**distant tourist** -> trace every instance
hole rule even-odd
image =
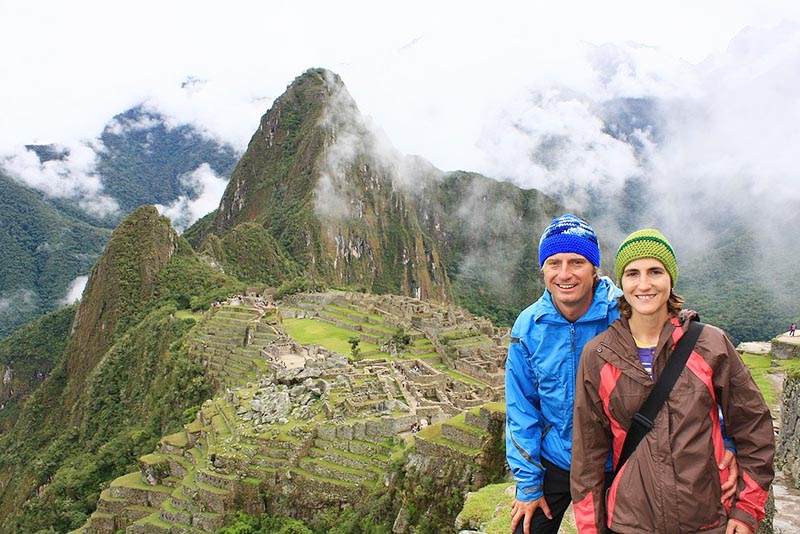
[[[769,489],[774,476],[773,464],[775,449],[772,417],[757,384],[726,334],[714,326],[702,324],[696,344],[690,342],[687,362],[679,367],[676,381],[662,406],[648,420],[639,410],[663,373],[679,342],[687,332],[696,332],[697,313],[682,309],[683,299],[672,290],[678,277],[678,266],[672,246],[658,230],[646,229],[631,233],[618,248],[615,271],[624,296],[619,299],[620,319],[584,346],[577,373],[574,409],[574,428],[571,482],[576,522],[579,534],[605,532],[606,528],[621,534],[648,532],[701,532],[713,534],[752,534],[765,516]],[[724,432],[735,440],[740,474],[734,499],[729,503],[721,502],[722,484],[728,475],[717,470],[724,453],[724,436],[719,417],[720,406],[724,417]],[[608,487],[606,464],[612,452],[617,475]],[[627,434],[635,435],[641,427],[639,444],[625,446]],[[621,452],[632,450],[627,459],[620,459]]]
[[[789,334],[790,336],[794,337],[796,332],[797,326],[796,322],[792,322],[790,325]]]

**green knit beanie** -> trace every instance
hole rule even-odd
[[[618,250],[616,256],[615,268],[617,283],[621,284],[621,277],[626,266],[633,261],[643,258],[654,258],[662,262],[670,276],[674,288],[678,277],[678,269],[677,262],[673,248],[663,234],[654,229],[644,229],[632,233],[623,241]]]

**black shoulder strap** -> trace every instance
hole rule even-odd
[[[624,443],[615,471],[615,474],[627,460],[643,437],[652,429],[656,416],[669,395],[678,377],[681,373],[696,342],[704,325],[696,321],[692,321],[687,331],[677,344],[661,375],[649,395],[633,418]]]

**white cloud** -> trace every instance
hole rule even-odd
[[[487,160],[480,166],[485,174],[510,180],[522,187],[535,188],[552,193],[560,193],[573,186],[591,184],[619,188],[627,178],[641,175],[642,169],[633,152],[631,145],[616,139],[604,131],[604,124],[593,109],[593,103],[582,97],[557,90],[545,90],[530,96],[528,101],[519,102],[519,107],[506,110],[502,121],[495,122],[484,133],[481,148]],[[579,208],[585,205],[585,200],[575,198],[568,200]]]
[[[96,155],[102,149],[97,141],[93,147],[84,143],[56,146],[56,151],[66,154],[62,157],[42,163],[37,154],[22,147],[18,147],[17,151],[6,155],[0,159],[0,164],[5,172],[22,183],[41,192],[50,197],[76,200],[81,207],[87,212],[100,217],[115,213],[118,209],[118,204],[114,199],[104,194],[100,176],[96,172]]]
[[[150,115],[142,114],[135,120],[131,120],[124,117],[116,117],[109,122],[104,131],[110,134],[120,136],[128,132],[144,130],[148,130],[159,126],[164,123],[158,118]]]
[[[77,5],[49,0],[35,3],[13,0],[0,3],[0,19],[10,21],[0,36],[1,49],[24,51],[4,58],[4,76],[13,82],[0,85],[0,153],[18,153],[16,164],[40,189],[64,195],[77,190],[85,202],[105,200],[89,167],[64,173],[21,157],[17,148],[24,143],[60,142],[72,148],[96,136],[115,114],[143,102],[177,123],[188,123],[243,150],[262,116],[293,79],[310,67],[326,67],[340,74],[359,107],[401,154],[418,154],[443,170],[471,170],[549,191],[557,179],[615,189],[629,177],[640,176],[670,189],[675,180],[687,180],[713,192],[743,192],[757,199],[774,189],[794,196],[793,152],[797,144],[798,49],[796,44],[800,5],[797,1],[710,0],[706,2],[569,1],[426,2],[414,0],[399,4],[312,0],[261,2],[234,0],[224,6],[205,0],[119,2],[87,1]],[[602,130],[601,107],[612,98],[657,97],[669,112],[667,139],[650,139],[647,132],[636,133],[648,158],[639,160],[629,147]],[[170,209],[190,219],[206,209],[188,197]],[[141,39],[141,28],[158,25],[160,39]],[[548,161],[546,146],[560,146],[564,151]],[[679,214],[683,203],[675,199],[669,205]],[[98,212],[113,207],[99,202]],[[579,206],[588,199],[569,199]]]
[[[717,217],[726,210],[733,210],[735,214],[759,214],[756,228],[774,236],[781,236],[788,223],[797,219],[795,206],[800,199],[800,174],[796,161],[796,147],[800,145],[800,133],[797,128],[800,118],[800,103],[796,89],[800,83],[800,25],[782,27],[769,32],[749,30],[733,41],[726,53],[710,59],[698,68],[703,90],[702,96],[692,101],[678,103],[670,115],[669,133],[664,144],[651,151],[652,168],[649,173],[676,219],[691,211]]]
[[[195,170],[180,177],[179,179],[183,187],[188,190],[187,194],[182,195],[169,206],[157,205],[159,212],[171,219],[173,227],[180,232],[184,230],[200,218],[217,208],[227,185],[227,180],[217,175],[207,163],[203,163]]]
[[[730,39],[746,25],[773,25],[785,18],[799,19],[797,2],[713,0],[700,4],[686,0],[657,4],[629,0],[548,2],[503,0],[481,3],[408,1],[400,5],[343,0],[335,3],[318,0],[263,2],[235,0],[222,7],[216,2],[179,0],[167,3],[143,0],[136,3],[87,0],[75,5],[50,0],[34,3],[12,0],[0,4],[0,18],[8,23],[0,36],[2,49],[23,51],[4,58],[4,75],[13,82],[0,87],[0,111],[5,125],[0,134],[0,148],[21,143],[67,142],[94,137],[116,113],[147,100],[180,120],[195,121],[241,148],[258,125],[258,119],[291,80],[309,67],[326,67],[341,73],[360,106],[380,123],[402,152],[424,155],[442,169],[471,167],[463,162],[475,140],[487,101],[504,95],[505,90],[548,71],[558,70],[565,80],[579,81],[583,75],[569,59],[578,43],[638,42],[695,63],[724,49]],[[158,26],[159,39],[141,39],[142,28]],[[193,83],[181,90],[181,84],[192,76]]]
[[[88,281],[88,276],[78,276],[70,283],[65,296],[59,303],[61,305],[70,305],[81,300],[83,292]]]
[[[36,306],[37,295],[34,291],[24,288],[18,288],[0,292],[0,315],[23,312],[28,312],[34,310]]]

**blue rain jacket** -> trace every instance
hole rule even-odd
[[[544,473],[541,457],[568,471],[571,461],[574,393],[577,368],[583,345],[597,335],[605,331],[612,322],[618,318],[617,298],[622,293],[608,278],[602,277],[595,288],[592,304],[585,314],[575,322],[569,322],[558,312],[548,291],[519,315],[512,329],[505,374],[506,416],[506,450],[507,460],[516,482],[516,498],[521,501],[531,501],[542,497]]]

